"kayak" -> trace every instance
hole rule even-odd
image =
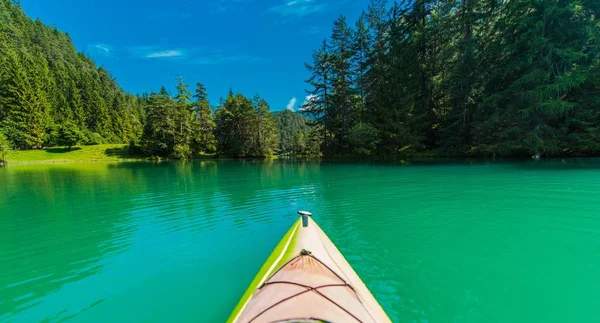
[[[333,322],[337,323],[354,322],[375,323],[392,322],[383,309],[340,252],[314,220],[309,212],[300,211],[301,216],[284,236],[260,270],[226,322],[233,323],[318,322]]]

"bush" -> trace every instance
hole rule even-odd
[[[352,148],[352,152],[360,155],[367,156],[372,154],[376,149],[379,142],[378,132],[376,128],[369,124],[363,123],[355,126],[350,130],[349,137],[349,141]]]
[[[137,144],[134,140],[130,140],[129,143],[128,149],[129,155],[133,156],[137,156],[145,154],[141,146]]]
[[[173,149],[172,158],[177,159],[188,159],[192,157],[192,152],[189,146],[187,145],[176,144]]]
[[[60,126],[59,126],[57,138],[58,145],[67,146],[69,150],[74,146],[82,142],[84,138],[83,134],[76,125],[70,122],[67,122]]]
[[[11,143],[0,129],[0,161],[6,164],[7,158],[12,146],[12,143]]]
[[[93,132],[87,132],[89,133],[85,136],[88,138],[84,141],[85,145],[97,145],[104,144],[107,142],[106,141],[99,133]]]
[[[46,133],[44,137],[43,144],[44,147],[50,147],[57,146],[58,144],[58,126],[54,125],[50,126],[46,128]]]

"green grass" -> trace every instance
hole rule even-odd
[[[54,147],[45,149],[33,150],[19,150],[11,151],[7,157],[8,163],[13,164],[52,163],[66,163],[89,162],[111,162],[135,160],[142,160],[146,158],[142,157],[129,155],[129,145],[117,144],[107,144],[105,145],[83,146],[73,147],[71,151],[65,147]]]

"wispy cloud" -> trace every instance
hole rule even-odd
[[[167,48],[159,46],[135,46],[127,48],[128,52],[134,57],[142,58],[147,59],[175,59],[184,57],[188,55],[189,51],[184,49],[176,48]]]
[[[100,54],[107,56],[111,56],[111,54],[113,51],[113,47],[107,44],[99,43],[97,44],[92,44],[88,46],[89,50],[94,52]]]
[[[320,0],[286,0],[285,2],[279,5],[275,6],[269,8],[269,11],[280,14],[284,16],[290,16],[303,17],[308,15],[323,12],[326,8],[326,4]]]
[[[249,64],[256,63],[264,59],[263,58],[249,55],[238,50],[215,50],[207,51],[200,48],[167,48],[159,46],[137,46],[128,48],[128,50],[133,57],[145,59],[161,60],[176,60],[187,64],[206,65],[217,65],[241,63]]]
[[[306,96],[304,101],[300,109],[300,111],[304,110],[307,105],[318,98],[316,97],[318,96],[311,94],[307,96]]]
[[[163,51],[159,51],[150,53],[145,56],[145,58],[171,58],[184,56],[184,52],[181,50],[165,50]]]
[[[317,97],[316,95],[310,94],[305,97],[304,105],[316,99]]]
[[[295,106],[297,101],[297,98],[295,97],[293,97],[288,103],[286,107],[287,110],[293,111],[295,110]]]
[[[107,53],[110,53],[111,51],[111,50],[110,46],[103,44],[97,44],[93,46],[98,49]]]

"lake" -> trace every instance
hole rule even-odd
[[[312,210],[315,219],[351,263],[394,322],[600,322],[600,159],[559,161],[469,162],[394,164],[270,161],[201,161],[185,163],[147,163],[39,165],[16,165],[0,170],[0,322],[133,322],[224,322],[270,252],[297,217],[296,210]]]

